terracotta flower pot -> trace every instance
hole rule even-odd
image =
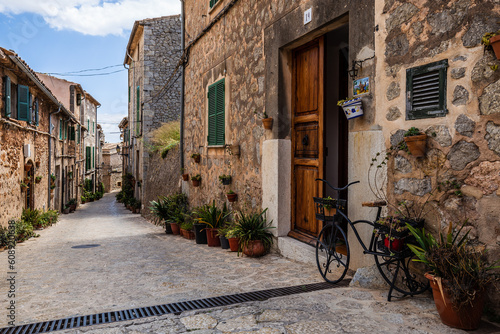
[[[233,194],[226,194],[227,196],[228,201],[231,202],[235,202],[237,199],[237,194],[235,193],[231,193]]]
[[[195,163],[200,163],[201,157],[202,156],[198,155],[194,157],[193,158]]]
[[[32,165],[24,165],[24,169],[25,171],[29,171],[31,169]]]
[[[250,240],[247,245],[243,247],[243,253],[248,256],[251,257],[258,257],[263,256],[266,252],[266,250],[262,241],[260,240]]]
[[[191,240],[195,239],[195,235],[193,231],[190,230],[180,229],[181,233],[183,237],[189,240]]]
[[[500,60],[500,35],[498,35],[493,37],[489,39],[490,45],[491,45],[496,56],[496,58]]]
[[[239,242],[240,238],[234,237],[232,238],[228,238],[230,249],[233,253],[234,252],[238,251],[239,246]]]
[[[468,302],[459,309],[457,309],[450,299],[449,295],[447,291],[446,282],[442,281],[443,292],[441,292],[438,283],[438,278],[429,273],[425,273],[425,277],[429,279],[436,307],[442,321],[445,325],[466,330],[473,330],[478,329],[483,310],[485,297],[485,290],[477,292],[475,298],[470,305]]]
[[[189,174],[185,173],[187,174],[182,174],[183,181],[188,181],[189,179]]]
[[[218,234],[218,229],[210,228],[206,228],[207,240],[208,246],[211,247],[220,247],[221,245],[220,240]]]
[[[173,234],[175,235],[179,235],[180,233],[180,228],[178,223],[170,223],[171,229]]]
[[[271,117],[267,118],[263,118],[262,120],[264,128],[268,130],[271,130],[273,125],[273,118]]]
[[[192,183],[194,187],[199,187],[200,185],[200,180],[192,180]]]
[[[425,155],[426,141],[427,137],[426,133],[421,135],[404,137],[404,139],[409,150],[411,154],[412,155],[416,157],[422,157]]]

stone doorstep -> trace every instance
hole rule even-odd
[[[309,264],[316,267],[315,248],[303,242],[297,240],[290,237],[278,237],[278,251],[280,255],[286,258],[303,263]]]

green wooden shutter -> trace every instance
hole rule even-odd
[[[131,86],[129,86],[128,89],[128,101],[130,104],[131,100]]]
[[[80,144],[81,131],[81,127],[79,123],[77,126],[77,135],[76,133],[77,137],[76,138],[77,144]]]
[[[223,79],[209,86],[208,91],[208,103],[209,107],[208,118],[208,145],[225,145],[225,80]]]
[[[18,85],[18,120],[22,120],[28,122],[30,121],[30,116],[29,95],[29,88],[28,86]]]
[[[215,7],[215,4],[220,0],[210,0],[209,4],[210,2],[210,7],[211,9],[214,5]]]
[[[59,139],[62,140],[63,138],[63,123],[62,119],[59,119]]]
[[[86,169],[87,171],[91,169],[91,147],[87,146],[86,149]]]
[[[11,82],[10,77],[6,76],[4,81],[5,93],[5,117],[10,118],[11,116]]]
[[[65,121],[64,124],[64,139],[66,140],[68,137],[68,126],[69,128],[68,122]]]
[[[217,134],[216,145],[225,145],[225,82],[226,81],[222,80],[217,83],[216,106],[216,119],[217,131],[216,129]]]
[[[95,147],[93,147],[92,150],[92,168],[95,168]]]
[[[140,86],[137,86],[136,91],[136,132],[138,136],[140,133]]]
[[[38,126],[39,124],[39,102],[38,98],[35,98],[34,105],[35,122],[35,125]]]
[[[413,68],[407,69],[406,100],[406,118],[410,120],[445,116],[448,112],[446,108],[446,80],[448,63],[447,59]]]

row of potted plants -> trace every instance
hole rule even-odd
[[[219,176],[219,180],[222,185],[230,185],[232,179],[231,175],[230,175],[223,174]],[[191,176],[191,180],[194,187],[199,187],[202,179],[200,174],[196,174],[196,175]],[[237,193],[230,189],[226,194],[227,198],[229,202],[235,202],[237,199]],[[184,173],[184,168],[181,168],[182,175],[183,181],[188,181],[189,179],[189,175],[188,173]]]
[[[266,219],[266,209],[261,212],[246,213],[241,211],[236,213],[229,211],[225,203],[220,207],[214,202],[198,207],[190,211],[187,204],[187,197],[181,193],[167,197],[161,197],[156,201],[152,201],[150,209],[157,219],[164,222],[167,234],[181,235],[188,239],[194,239],[197,244],[206,244],[210,247],[220,247],[255,257],[262,256],[268,252],[273,242],[272,233],[268,230],[272,228]]]

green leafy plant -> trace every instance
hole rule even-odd
[[[219,176],[219,179],[221,183],[228,180],[231,180],[231,175],[230,175],[223,174]]]
[[[229,195],[235,194],[233,190],[230,190],[226,193]]]
[[[52,173],[50,176],[52,182],[55,182],[56,178],[56,176]]]
[[[197,175],[191,176],[191,180],[194,181],[201,181],[201,179],[202,179],[200,174],[195,174]]]
[[[222,208],[217,207],[214,199],[211,205],[207,204],[203,206],[197,208],[194,212],[195,216],[196,216],[195,220],[199,222],[207,225],[211,228],[219,228],[223,227],[226,220],[230,217],[231,212],[227,210],[226,204],[224,203]]]
[[[240,250],[248,246],[249,242],[255,240],[261,240],[263,243],[266,250],[269,250],[273,242],[273,234],[269,230],[275,227],[271,226],[272,221],[268,223],[266,217],[267,208],[260,212],[253,212],[247,213],[239,211],[235,227],[234,228],[234,235],[240,238]]]
[[[487,285],[492,282],[493,278],[491,271],[499,266],[490,265],[487,261],[485,251],[468,243],[468,237],[469,231],[462,233],[466,223],[461,225],[459,229],[454,229],[452,223],[450,223],[446,235],[440,233],[438,239],[423,229],[416,229],[409,225],[408,228],[417,241],[418,245],[408,245],[409,249],[418,257],[414,261],[422,262],[428,267],[433,275],[437,278],[442,294],[444,288],[447,291],[453,304],[459,309],[473,300],[477,292],[484,290]]]
[[[495,36],[500,35],[500,30],[499,30],[495,32],[490,32],[486,33],[482,36],[481,43],[482,44],[484,45],[485,50],[491,50],[492,48],[490,41],[491,38]]]
[[[407,130],[404,134],[404,137],[408,137],[415,136],[423,134],[422,133],[419,129],[415,127],[411,127],[411,128]]]
[[[160,196],[157,201],[151,201],[149,209],[159,222],[163,222],[167,223],[174,222],[178,222],[183,223],[186,219],[185,215],[188,213],[188,200],[186,194],[176,194],[169,196]]]
[[[38,184],[42,179],[44,177],[40,176],[36,176],[35,179],[35,180]]]
[[[163,159],[167,156],[168,152],[178,146],[180,141],[180,121],[171,121],[173,122],[164,123],[158,128],[151,133],[151,141],[147,149],[151,152],[160,152],[161,156]]]
[[[190,158],[197,159],[201,157],[199,153],[194,153],[190,156],[192,157]]]

